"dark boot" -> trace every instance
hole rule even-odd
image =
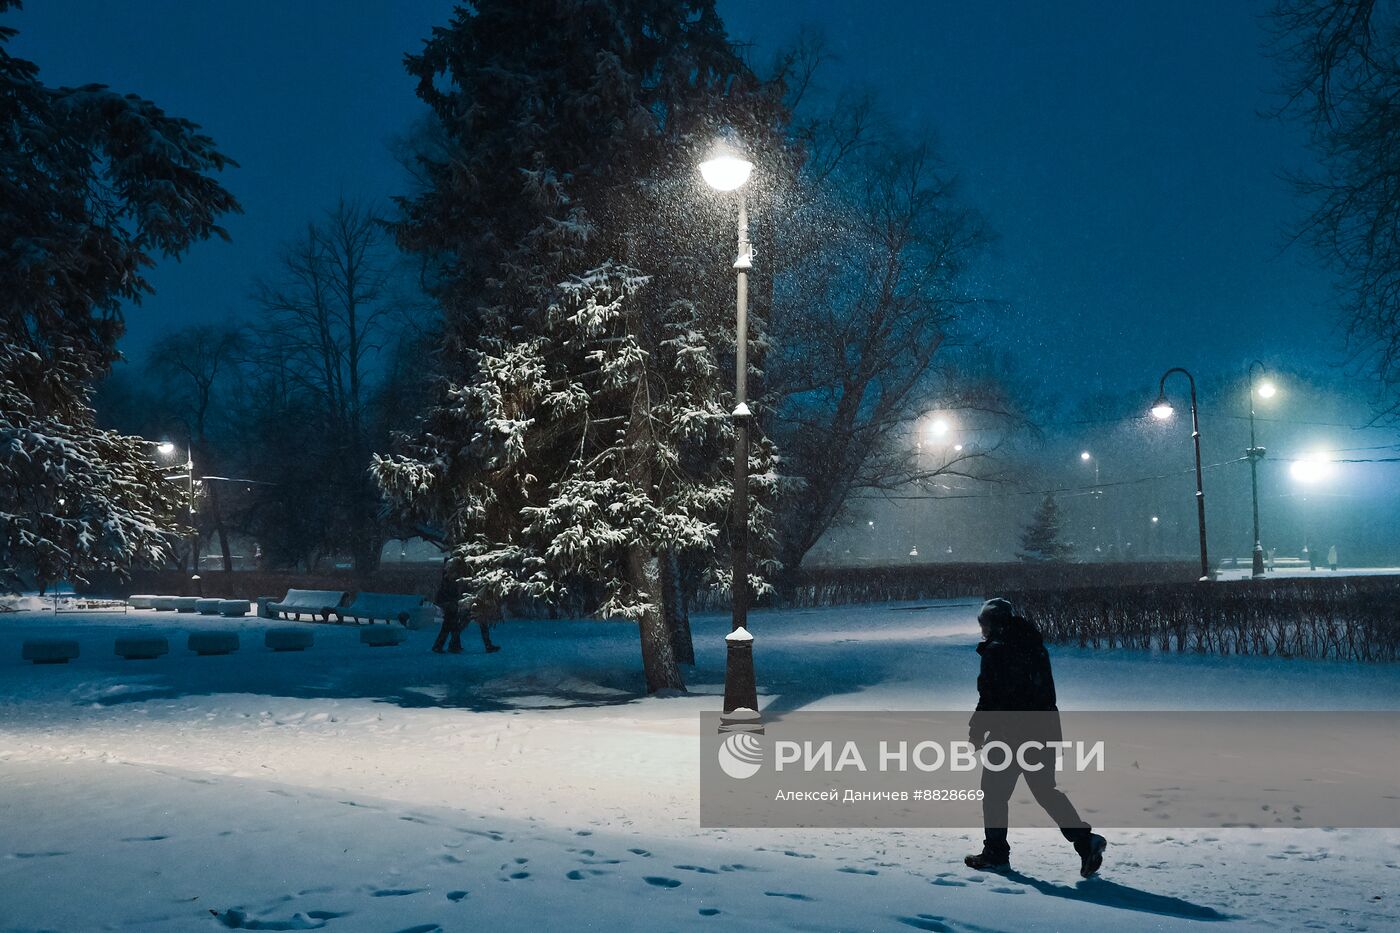
[[[1075,843],[1075,848],[1081,859],[1081,866],[1080,873],[1083,878],[1089,878],[1098,871],[1102,864],[1106,845],[1105,837],[1095,834],[1090,834],[1087,839]]]
[[[979,853],[966,856],[964,860],[967,866],[974,869],[984,871],[1001,871],[1009,868],[1009,847],[997,846],[991,843],[985,843],[983,850]]]

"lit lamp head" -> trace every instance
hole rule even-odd
[[[1327,478],[1334,472],[1334,465],[1330,455],[1324,451],[1315,451],[1298,460],[1294,461],[1290,466],[1290,475],[1297,481],[1304,484],[1314,484]]]
[[[732,133],[726,133],[716,141],[706,158],[699,166],[700,172],[705,182],[713,189],[724,192],[733,191],[743,186],[749,178],[754,165],[745,158]]]
[[[1090,451],[1083,451],[1080,455],[1080,459],[1085,462],[1091,461],[1092,457]]]
[[[935,437],[943,437],[947,435],[951,429],[951,423],[945,418],[940,417],[933,420],[930,424],[929,430],[931,435]]]
[[[1259,397],[1263,399],[1268,399],[1274,397],[1277,391],[1275,384],[1271,381],[1266,380],[1260,383],[1256,388],[1256,392]]]
[[[164,456],[169,456],[173,455],[176,449],[174,443],[169,441],[165,441],[157,444],[157,449],[160,454]]]
[[[1171,418],[1175,410],[1163,392],[1159,397],[1150,410],[1152,415],[1159,420],[1165,420]]]

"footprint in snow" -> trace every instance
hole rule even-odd
[[[851,866],[844,866],[837,869],[840,872],[844,873],[865,875],[870,876],[874,876],[879,874],[878,870],[870,869],[864,869]]]
[[[995,893],[1021,895],[1019,894],[1024,894],[1024,889],[1000,886],[989,889]]]
[[[930,880],[931,884],[942,886],[962,887],[967,886],[967,882],[943,876],[939,876]]]
[[[16,852],[9,856],[10,858],[21,859],[41,858],[56,857],[68,854],[67,852],[59,851],[42,851],[38,852]]]
[[[169,838],[167,835],[150,835],[152,836],[130,837],[123,838],[121,841],[126,842],[159,841]]]
[[[455,903],[460,901],[467,897],[469,892],[464,890],[450,891],[446,895],[449,900]]]
[[[651,857],[652,853],[647,850],[640,848],[630,848],[629,852],[640,857]]]
[[[582,870],[576,869],[568,872],[565,877],[569,880],[584,880],[587,878],[608,874],[604,870],[588,869]]]
[[[645,876],[644,880],[647,884],[658,887],[669,888],[679,887],[682,883],[678,880],[660,876]]]
[[[398,897],[421,893],[422,889],[393,888],[391,889],[379,889],[371,892],[371,896],[376,897]]]
[[[442,928],[439,924],[433,923],[428,923],[409,927],[394,932],[397,933],[442,933]]]
[[[709,917],[718,915],[721,911],[716,908],[700,908],[698,911],[699,915]]]
[[[720,874],[716,870],[701,866],[682,864],[672,866],[679,870],[691,871],[703,874]]]
[[[765,896],[783,898],[796,901],[810,902],[816,899],[809,896],[799,893],[764,891]]]
[[[911,917],[897,917],[899,922],[916,929],[933,933],[953,933],[953,928],[942,922],[942,918],[934,915],[921,914]]]
[[[785,850],[783,854],[790,857],[806,859],[813,859],[817,857],[815,855],[802,853],[790,850]]]

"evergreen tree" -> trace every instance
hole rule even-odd
[[[1048,493],[1035,510],[1030,523],[1023,533],[1018,558],[1024,561],[1059,561],[1069,559],[1073,548],[1061,539],[1061,518],[1058,506],[1053,496]]]
[[[442,128],[432,152],[420,155],[421,194],[401,201],[400,243],[432,260],[444,314],[443,385],[420,430],[405,438],[397,455],[377,460],[376,474],[399,518],[441,528],[473,612],[489,620],[504,601],[519,597],[566,605],[580,580],[600,590],[601,613],[638,621],[648,690],[684,687],[662,606],[666,563],[678,552],[701,556],[722,580],[715,557],[731,497],[724,460],[733,435],[722,355],[733,348],[733,220],[726,203],[698,187],[695,166],[721,126],[733,126],[761,157],[783,166],[781,89],[757,80],[732,48],[709,0],[599,0],[587,3],[484,0],[458,12],[407,64]],[[762,447],[750,465],[760,488],[773,486],[772,451]],[[751,519],[761,533],[769,515],[760,507]]]
[[[178,255],[198,239],[224,234],[214,220],[238,205],[209,175],[230,163],[192,123],[167,115],[151,102],[94,85],[75,88],[45,87],[34,64],[9,55],[6,46],[16,30],[0,25],[0,587],[81,578],[97,570],[122,571],[134,563],[159,563],[168,556],[180,492],[163,480],[142,440],[98,429],[91,408],[92,386],[110,369],[123,328],[122,306],[150,289],[144,274],[156,254]],[[0,0],[0,15],[19,4]]]

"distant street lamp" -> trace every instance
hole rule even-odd
[[[1277,390],[1272,381],[1265,380],[1255,387],[1254,376],[1256,367],[1262,372],[1265,368],[1261,361],[1253,360],[1247,370],[1249,401],[1250,445],[1245,452],[1250,465],[1254,543],[1252,554],[1252,578],[1261,579],[1265,576],[1264,551],[1262,547],[1260,529],[1257,469],[1258,462],[1265,456],[1266,450],[1257,444],[1255,430],[1255,398],[1272,398]]]
[[[191,551],[192,580],[199,581],[198,552],[198,530],[196,525],[195,480],[193,469],[192,446],[187,443],[187,453],[184,473],[166,476],[165,480],[183,480],[187,483],[188,513],[191,535],[190,543]],[[167,458],[173,457],[177,451],[177,445],[170,440],[158,441],[146,440],[146,444],[155,448],[158,453]]]
[[[1201,581],[1209,581],[1211,577],[1207,549],[1205,497],[1204,497],[1196,384],[1192,375],[1185,368],[1175,367],[1164,372],[1159,383],[1159,395],[1151,410],[1152,415],[1161,421],[1173,417],[1174,409],[1165,392],[1165,380],[1176,372],[1188,378],[1190,389],[1190,405],[1195,464],[1197,510],[1198,514]]]
[[[747,405],[747,330],[748,271],[752,268],[753,250],[748,238],[747,200],[741,189],[749,179],[753,168],[732,136],[719,139],[699,168],[703,179],[712,188],[721,192],[738,191],[738,250],[733,266],[737,274],[736,299],[735,406],[733,413],[736,435],[734,462],[734,517],[732,581],[732,628],[727,643],[724,713],[732,713],[735,709],[757,710],[756,680],[752,655],[752,639],[747,631],[748,585],[748,462],[751,413]]]
[[[1080,452],[1080,460],[1086,464],[1092,463],[1094,470],[1094,487],[1091,493],[1093,503],[1093,523],[1091,530],[1095,554],[1101,557],[1102,553],[1100,527],[1102,523],[1102,515],[1099,462],[1088,449]]]

